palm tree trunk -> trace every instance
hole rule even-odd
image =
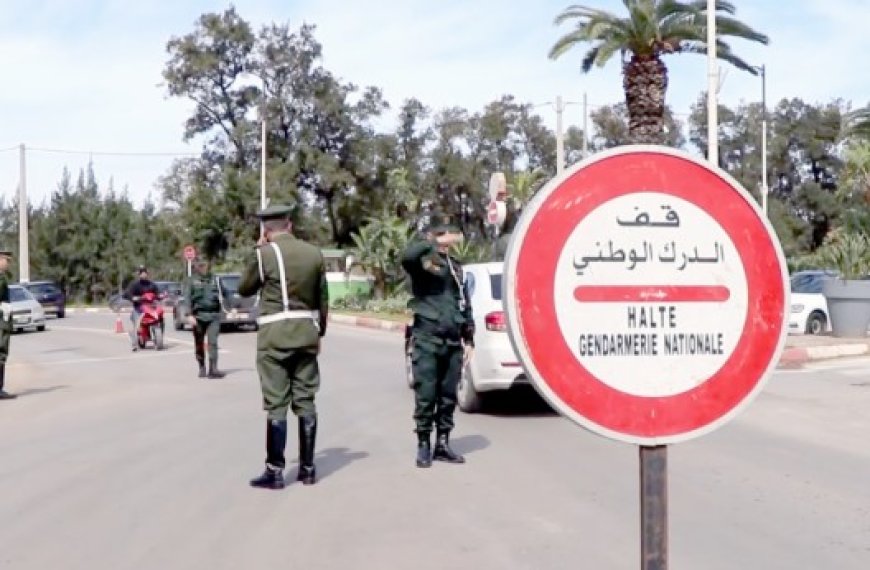
[[[629,117],[629,134],[632,142],[640,144],[663,144],[665,139],[664,134],[664,121],[665,97],[668,81],[666,65],[656,56],[642,58],[635,55],[623,66],[623,83]]]

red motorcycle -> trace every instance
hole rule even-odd
[[[159,301],[159,297],[152,292],[146,292],[141,298],[141,302],[140,307],[142,312],[140,316],[137,331],[137,339],[139,348],[145,348],[149,341],[153,342],[157,350],[162,350],[164,347],[164,309],[162,305]]]

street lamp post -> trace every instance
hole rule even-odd
[[[716,0],[707,0],[707,35],[708,77],[707,99],[708,159],[714,166],[718,166],[719,162],[718,135],[718,105],[717,101],[718,81],[718,70],[716,36]]]
[[[764,64],[756,69],[759,71],[762,79],[762,171],[761,182],[762,204],[762,209],[766,217],[768,209],[768,195],[769,191],[768,184],[767,159],[767,118],[766,95],[766,70]]]

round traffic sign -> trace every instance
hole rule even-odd
[[[500,172],[496,172],[491,175],[489,185],[489,196],[492,201],[505,201],[507,193],[506,180],[504,173]]]
[[[183,253],[186,260],[191,261],[195,259],[196,255],[196,250],[193,245],[189,245],[184,247]]]
[[[500,225],[505,219],[507,211],[507,207],[505,203],[500,201],[491,201],[487,208],[487,222],[492,225]]]
[[[532,382],[557,410],[591,431],[625,442],[653,445],[684,441],[712,431],[736,415],[759,392],[783,348],[787,331],[787,272],[782,250],[772,228],[749,194],[727,174],[683,152],[656,146],[627,146],[598,154],[566,171],[543,188],[525,210],[516,227],[506,261],[506,307],[510,338]]]

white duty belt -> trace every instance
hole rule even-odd
[[[13,315],[12,304],[4,302],[0,304],[0,313],[2,313],[2,319],[7,321],[11,320]]]
[[[319,332],[319,311],[303,310],[291,310],[289,307],[289,300],[287,292],[287,284],[285,267],[282,254],[279,247],[276,243],[272,242],[270,244],[275,253],[279,269],[280,285],[282,297],[283,311],[276,313],[259,317],[256,322],[260,325],[264,325],[284,320],[301,319],[311,319]],[[265,283],[265,279],[262,262],[262,257],[259,248],[257,252],[261,282]]]

